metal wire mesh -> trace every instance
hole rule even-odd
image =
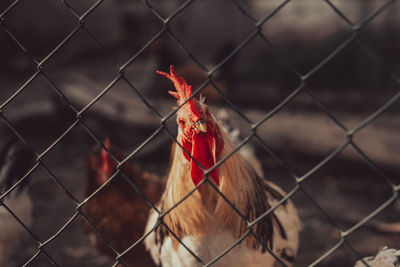
[[[354,141],[353,137],[396,103],[400,98],[400,92],[396,93],[383,105],[367,118],[355,127],[349,129],[329,110],[307,86],[308,81],[320,70],[351,44],[355,42],[359,43],[367,52],[391,77],[400,86],[400,78],[368,45],[359,32],[397,0],[388,0],[367,17],[355,24],[331,1],[323,0],[349,28],[350,34],[327,56],[306,73],[301,72],[276,48],[263,32],[262,28],[291,1],[285,0],[261,19],[256,19],[236,0],[230,1],[247,19],[253,28],[252,32],[245,38],[225,57],[212,67],[207,67],[187,48],[170,27],[170,23],[181,13],[193,4],[194,0],[186,1],[167,17],[163,16],[158,9],[147,0],[142,0],[146,7],[160,20],[162,27],[147,43],[125,62],[119,63],[101,44],[86,26],[86,18],[103,4],[102,0],[97,1],[81,15],[65,0],[61,0],[65,7],[75,17],[75,27],[53,50],[40,60],[13,34],[13,30],[7,25],[7,15],[25,0],[16,0],[0,14],[0,27],[32,61],[36,67],[34,74],[10,97],[0,105],[0,118],[17,137],[30,147],[37,157],[35,165],[9,189],[0,196],[0,203],[24,228],[37,243],[37,250],[23,266],[30,266],[39,255],[45,255],[55,266],[62,266],[63,262],[57,262],[45,247],[55,239],[78,217],[83,217],[103,240],[115,253],[115,266],[120,264],[125,265],[122,257],[132,250],[148,236],[149,232],[124,251],[118,251],[96,227],[85,214],[82,208],[111,182],[120,173],[137,193],[145,199],[149,206],[159,214],[159,221],[156,227],[163,223],[162,218],[187,198],[203,184],[208,182],[208,174],[253,139],[258,142],[268,154],[289,173],[295,184],[284,198],[254,221],[249,221],[218,189],[213,183],[209,183],[216,191],[248,225],[247,230],[244,235],[211,262],[203,262],[196,254],[186,247],[192,255],[204,266],[209,266],[216,262],[248,236],[252,235],[262,243],[252,229],[255,225],[298,192],[302,192],[340,233],[340,240],[308,266],[316,266],[343,246],[348,246],[360,259],[361,257],[348,241],[349,236],[362,227],[398,199],[400,187],[375,164]],[[193,96],[198,94],[210,84],[231,108],[251,126],[251,131],[233,151],[204,173],[206,178],[185,197],[170,209],[165,211],[158,210],[142,191],[124,174],[121,167],[141,151],[161,133],[167,133],[173,141],[177,142],[176,137],[166,126],[167,120],[174,116],[178,109],[171,111],[167,116],[162,116],[143,94],[139,91],[125,74],[126,69],[142,55],[152,44],[165,35],[169,36],[191,61],[204,71],[207,76],[206,81],[194,91]],[[321,168],[348,147],[353,147],[363,159],[393,190],[391,197],[363,219],[348,229],[343,229],[334,222],[323,208],[303,189],[302,184]],[[303,175],[299,176],[273,151],[258,133],[258,129],[268,120],[278,113],[300,93],[307,93],[331,121],[346,134],[348,139],[316,165]],[[253,41],[256,37],[260,38],[299,80],[298,86],[284,99],[260,120],[252,121],[228,98],[215,81],[215,74],[234,57]],[[159,118],[159,127],[139,146],[121,161],[111,154],[99,137],[83,119],[88,111],[97,102],[120,81],[125,82],[137,95],[147,108]],[[118,164],[116,173],[105,183],[83,201],[77,200],[42,160],[57,144],[79,124],[91,137],[96,142],[102,146]],[[98,95],[82,108],[75,107],[48,74],[48,70],[43,66],[78,33],[85,33],[95,45],[114,66],[118,73]],[[37,77],[42,77],[60,97],[76,118],[42,153],[38,153],[3,112]],[[17,217],[3,200],[33,172],[39,168],[43,169],[54,181],[76,206],[76,211],[55,234],[46,240],[42,240]],[[272,253],[266,244],[261,244],[265,249]],[[286,265],[274,256],[281,265]],[[174,232],[170,233],[177,238]]]

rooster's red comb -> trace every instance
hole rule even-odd
[[[173,82],[175,87],[177,91],[176,92],[170,91],[168,91],[169,94],[173,96],[178,100],[178,104],[180,104],[187,100],[192,94],[192,89],[191,85],[188,85],[183,77],[178,77],[174,70],[174,68],[171,64],[170,69],[170,74],[160,71],[155,71],[159,74],[164,76]]]

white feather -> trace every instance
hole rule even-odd
[[[235,243],[237,239],[229,232],[214,225],[210,222],[210,231],[201,238],[194,238],[190,236],[186,236],[181,240],[184,245],[180,244],[177,249],[173,247],[172,237],[166,237],[162,245],[156,242],[156,235],[152,232],[145,240],[145,246],[149,251],[155,263],[164,267],[181,266],[185,266],[194,267],[203,265],[186,249],[188,248],[199,258],[206,264],[213,260],[230,246]],[[286,232],[287,239],[282,239],[275,225],[274,238],[274,247],[273,251],[275,255],[280,255],[284,250],[287,256],[295,257],[297,253],[299,242],[299,232],[301,229],[301,223],[294,205],[289,200],[285,207],[281,206],[274,211]],[[268,252],[263,253],[259,250],[248,248],[244,243],[238,245],[212,265],[218,267],[235,267],[252,266],[256,267],[261,266],[275,266],[276,262],[275,258]],[[152,231],[157,222],[158,214],[152,210],[146,228],[145,233]],[[270,186],[284,196],[284,191],[276,185],[266,182]],[[267,195],[270,205],[273,206],[279,201]],[[286,266],[291,266],[289,262],[285,262]]]
[[[400,250],[392,249],[387,248],[389,247],[385,247],[380,250],[376,256],[367,257],[363,259],[369,266],[374,267],[399,267],[400,265]],[[362,261],[358,261],[355,265],[354,267],[362,267],[366,266]]]
[[[201,238],[194,238],[190,236],[186,236],[181,240],[184,245],[179,244],[177,250],[173,246],[172,237],[166,237],[160,249],[155,243],[155,235],[151,234],[145,241],[146,248],[150,248],[150,253],[157,266],[161,263],[163,267],[169,267],[188,266],[192,267],[203,266],[188,250],[188,249],[206,264],[213,260],[221,254],[233,244],[236,242],[236,238],[228,231],[220,229],[210,229],[209,233]],[[263,253],[259,250],[249,249],[245,244],[239,244],[222,257],[211,266],[220,267],[239,267],[248,266],[259,267],[270,267],[274,266],[273,256],[269,252]],[[157,220],[157,214],[153,212],[147,226],[146,232],[151,231]]]

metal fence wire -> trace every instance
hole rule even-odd
[[[146,196],[123,172],[121,166],[142,150],[162,132],[167,133],[173,141],[177,142],[175,135],[166,126],[166,121],[175,115],[177,109],[172,111],[166,116],[162,116],[157,110],[125,74],[126,69],[154,43],[163,36],[169,36],[191,61],[204,71],[207,78],[205,82],[194,91],[193,96],[199,93],[210,84],[231,108],[249,124],[251,131],[235,149],[225,158],[219,161],[214,168],[218,167],[230,156],[252,140],[257,140],[264,150],[284,168],[293,179],[295,185],[279,203],[263,214],[253,222],[249,222],[246,234],[211,262],[201,262],[194,253],[189,252],[205,266],[209,266],[216,262],[237,245],[248,235],[255,235],[251,228],[254,224],[272,212],[286,200],[291,198],[299,191],[304,193],[331,225],[340,232],[340,240],[308,266],[317,266],[344,245],[353,251],[358,258],[363,258],[348,241],[349,237],[398,199],[400,186],[382,171],[354,141],[353,137],[396,103],[400,97],[400,90],[366,119],[353,128],[347,128],[318,98],[306,85],[313,75],[329,63],[351,44],[355,42],[362,46],[367,52],[391,78],[399,86],[400,78],[380,56],[364,41],[360,31],[386,10],[390,8],[397,0],[385,1],[378,9],[357,23],[352,22],[331,0],[320,0],[325,4],[346,24],[350,33],[332,52],[306,73],[302,72],[273,45],[261,29],[275,16],[287,7],[291,0],[283,1],[261,19],[257,19],[247,12],[239,1],[233,0],[225,2],[233,5],[252,25],[253,31],[245,38],[225,57],[212,67],[205,66],[185,45],[178,37],[169,25],[196,0],[188,0],[178,7],[173,13],[166,17],[149,1],[143,0],[144,5],[161,21],[162,27],[147,43],[125,62],[121,63],[103,47],[86,25],[86,18],[105,2],[101,0],[96,2],[80,15],[67,0],[59,0],[75,18],[75,27],[51,52],[39,60],[13,32],[12,28],[8,25],[8,14],[19,7],[24,0],[15,0],[0,15],[1,30],[5,31],[17,47],[25,53],[36,66],[36,70],[13,95],[0,105],[0,118],[17,137],[30,147],[36,156],[36,164],[10,188],[0,196],[0,203],[16,220],[37,243],[37,250],[23,266],[30,266],[39,255],[45,255],[53,265],[63,266],[63,262],[57,262],[47,248],[70,224],[80,217],[85,218],[92,228],[115,253],[114,266],[125,265],[123,257],[145,239],[146,235],[136,241],[125,251],[118,251],[96,227],[83,212],[83,207],[120,173],[137,193],[141,195],[152,208],[158,212],[161,218],[172,210],[160,211]],[[139,146],[123,160],[119,161],[110,154],[118,164],[116,173],[103,185],[81,202],[74,197],[63,183],[47,166],[42,160],[56,145],[79,124],[95,141],[108,151],[103,142],[84,120],[87,111],[120,81],[125,82],[137,95],[150,111],[159,117],[159,127]],[[335,223],[317,201],[303,189],[302,184],[340,153],[348,147],[354,148],[375,174],[382,178],[382,183],[387,183],[392,189],[393,193],[388,199],[364,218],[348,229],[344,229]],[[321,161],[300,177],[279,157],[259,135],[258,130],[265,122],[277,114],[300,93],[308,94],[330,120],[336,124],[347,137],[345,141]],[[239,107],[234,104],[215,81],[215,74],[246,47],[253,42],[255,38],[260,38],[299,80],[298,86],[284,99],[260,120],[254,122],[244,114]],[[76,108],[49,75],[45,65],[58,52],[78,33],[86,34],[91,41],[118,70],[117,74],[100,93],[81,109]],[[5,114],[5,110],[37,77],[42,77],[48,84],[62,99],[76,118],[62,134],[42,152],[38,153],[13,123]],[[76,206],[76,211],[62,226],[56,233],[46,240],[41,239],[15,215],[4,200],[38,168],[44,169]],[[239,212],[228,200],[224,198],[235,212]],[[206,177],[213,168],[204,172]],[[183,199],[177,205],[184,201],[194,190]],[[219,190],[214,186],[215,190],[220,194]],[[202,183],[207,182],[206,178]],[[365,266],[369,266],[365,261]]]

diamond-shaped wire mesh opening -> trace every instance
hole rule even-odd
[[[338,264],[343,264],[337,259],[344,258],[348,259],[349,262],[353,262],[357,261],[357,255],[355,255],[354,251],[344,244],[340,247],[331,255],[325,258],[318,266],[334,266]]]
[[[15,43],[11,37],[1,27],[0,32],[0,37],[2,41],[0,47],[1,47],[0,54],[2,58],[12,57],[14,60],[6,61],[7,60],[2,61],[2,68],[4,71],[1,76],[5,75],[9,77],[14,76],[18,77],[19,84],[18,87],[20,86],[33,75],[37,71],[37,67],[34,61],[32,61],[31,57],[16,47]],[[2,104],[18,89],[14,88],[12,89],[8,87],[14,86],[14,84],[4,84],[4,88],[0,94]]]
[[[43,65],[44,69],[49,78],[56,84],[60,86],[60,90],[64,92],[65,83],[71,84],[75,81],[88,80],[97,80],[97,86],[90,86],[99,90],[103,89],[111,81],[118,75],[118,69],[113,61],[93,42],[94,39],[85,31],[81,29],[64,45],[62,49],[58,52]],[[74,66],[69,75],[63,75],[63,70],[67,65],[72,65]],[[93,68],[87,66],[99,66],[95,68]],[[85,61],[81,59],[85,57]]]
[[[350,27],[344,22],[322,1],[315,0],[313,1],[291,1],[267,22],[262,26],[262,32],[277,49],[296,67],[303,73],[308,72],[320,62],[344,41],[352,32]],[[305,16],[303,15],[311,11],[313,15]],[[306,56],[313,53],[313,57]]]
[[[150,41],[162,28],[162,23],[142,1],[121,1],[117,9],[113,3],[104,2],[88,15],[86,19],[85,26],[88,32],[98,41],[102,48],[106,49],[108,55],[113,56],[120,65],[124,63],[142,49],[148,41]],[[104,20],[103,17],[107,17],[110,19]],[[98,26],[101,22],[101,27]]]
[[[303,91],[290,101],[282,110],[265,122],[258,128],[258,132],[263,142],[273,150],[283,161],[287,163],[292,170],[299,175],[304,174],[317,164],[338,147],[342,145],[346,140],[346,133],[329,118],[315,103],[316,102]],[[259,114],[259,120],[265,114]],[[307,121],[302,120],[303,117],[308,117]],[[307,157],[307,164],[302,158]],[[307,149],[307,153],[303,152]]]
[[[329,63],[311,77],[309,85],[311,91],[339,120],[344,122],[347,127],[352,128],[367,116],[374,112],[396,94],[399,86],[397,82],[392,78],[390,74],[383,69],[381,64],[377,62],[368,54],[360,43],[356,41],[348,46]],[[346,113],[359,113],[360,119],[353,122],[346,122]],[[369,99],[374,100],[367,103],[364,101]],[[341,91],[340,97],[336,92]],[[320,82],[325,80],[327,83]],[[352,60],[348,63],[349,58]]]
[[[40,1],[33,3],[29,1],[18,1],[14,8],[8,11],[3,18],[4,18],[4,23],[7,28],[23,46],[35,56],[35,59],[41,60],[57,46],[74,28],[79,23],[74,17],[64,6],[61,2],[56,1],[40,0]],[[35,38],[46,41],[36,45],[28,40],[36,39]],[[25,23],[22,23],[18,20],[21,16],[25,17]],[[39,8],[43,6],[47,8]]]
[[[235,153],[231,153],[226,160],[241,152],[254,165],[259,172],[289,193],[283,196],[296,204],[305,229],[301,234],[300,254],[295,262],[295,266],[328,266],[351,265],[360,257],[374,254],[379,248],[364,240],[379,239],[379,244],[396,247],[397,232],[390,236],[382,234],[396,222],[392,215],[398,211],[398,171],[396,167],[397,127],[396,121],[400,82],[396,33],[398,1],[284,1],[273,3],[258,1],[185,1],[168,2],[154,1],[68,1],[31,3],[25,0],[3,1],[0,5],[1,39],[0,48],[6,59],[5,71],[1,73],[0,117],[2,134],[18,138],[39,154],[40,166],[28,177],[32,182],[29,191],[35,212],[32,227],[21,217],[14,218],[24,233],[10,260],[11,265],[46,266],[50,265],[101,266],[132,264],[141,257],[137,252],[143,249],[143,230],[148,210],[161,210],[161,225],[185,252],[192,245],[182,243],[183,236],[168,229],[167,216],[198,193],[196,189],[178,201],[178,206],[168,210],[154,206],[159,196],[147,185],[131,178],[128,169],[134,166],[145,176],[153,173],[162,176],[168,173],[171,143],[182,140],[176,139],[175,100],[166,97],[172,86],[154,73],[157,68],[166,72],[170,64],[193,85],[193,90],[207,97],[206,103],[217,118],[222,108],[228,109],[228,131],[234,138]],[[112,146],[123,153],[117,159],[121,165],[110,164],[116,168],[105,183],[95,185],[94,191],[86,192],[87,168],[91,161],[90,151],[96,143],[100,151],[108,136]],[[248,232],[218,250],[228,249],[224,253],[201,260],[192,250],[186,255],[207,264],[219,264],[236,257],[249,235],[264,239],[251,231],[253,223],[264,224],[275,211],[267,215],[264,209],[249,221]],[[135,237],[117,238],[90,216],[92,206],[109,211],[109,226],[122,223],[114,214],[139,221],[142,228]],[[207,180],[203,186],[210,186],[211,193],[218,195],[233,214],[239,211],[234,204],[235,195],[227,197]],[[88,232],[111,253],[107,261],[91,247],[87,238]],[[11,195],[2,193],[3,209],[12,218]],[[122,210],[134,202],[138,209],[146,210],[139,215]],[[96,180],[108,169],[107,164],[96,165]],[[100,197],[117,194],[113,201],[94,204]],[[100,152],[100,163],[115,156]],[[89,232],[82,230],[83,223],[91,224]],[[284,202],[272,208],[277,212],[284,206]],[[110,192],[118,185],[129,193],[124,194],[120,189]],[[291,258],[285,251],[276,256]],[[329,240],[315,240],[321,236],[330,236]],[[25,187],[21,183],[11,193]],[[22,177],[14,177],[11,183],[15,183]],[[129,196],[136,196],[135,201],[129,201]]]
[[[274,52],[269,44],[266,43],[264,38],[257,36],[244,48],[221,68],[221,72],[231,71],[225,75],[231,78],[227,80],[226,88],[224,94],[230,98],[234,104],[238,105],[242,108],[247,107],[250,102],[255,106],[266,109],[272,106],[279,101],[283,101],[295,88],[299,86],[300,80],[294,71]],[[245,87],[248,94],[242,93]],[[259,51],[256,55],[254,52],[255,50]]]
[[[260,1],[256,2],[242,1],[235,0],[237,1],[231,1],[236,5],[243,10],[241,11],[245,13],[246,13],[255,20],[259,21],[260,20],[264,19],[268,14],[270,14],[276,10],[280,5],[285,4],[286,4],[287,1],[265,2]]]
[[[229,1],[221,1],[217,3],[210,1],[199,2],[194,1],[182,12],[177,15],[170,23],[170,30],[176,37],[191,53],[197,59],[204,65],[209,64],[216,64],[220,53],[215,47],[222,47],[231,46],[235,47],[253,31],[252,27],[248,20],[240,14],[233,4]],[[200,24],[204,26],[200,32],[197,26]]]
[[[306,192],[300,191],[293,196],[294,203],[302,203],[301,206],[306,208],[300,208],[300,212],[304,215],[303,220],[307,220],[309,222],[303,225],[303,228],[300,237],[302,239],[307,238],[308,242],[304,243],[300,248],[297,260],[305,265],[309,265],[324,252],[326,252],[340,241],[340,232],[334,223],[333,225],[329,217],[326,217],[310,198],[308,196],[308,189]],[[323,241],[318,237],[324,236]],[[312,253],[312,257],[308,256]],[[343,257],[339,260],[343,261]]]
[[[148,2],[151,6],[155,8],[160,15],[165,18],[170,16],[180,7],[188,1],[181,0],[168,2],[157,0],[151,0],[153,1],[148,1]]]
[[[350,218],[354,220],[361,219],[370,213],[379,206],[392,195],[392,189],[379,174],[367,165],[353,148],[347,147],[337,156],[314,173],[303,183],[303,187],[324,210],[327,214],[333,218],[340,218],[337,223],[342,229],[346,226],[341,224],[340,219],[346,222],[346,218]],[[369,198],[362,193],[368,190],[369,192]],[[358,197],[354,200],[354,196]],[[346,170],[345,174],[343,169]],[[319,188],[319,190],[314,189]]]
[[[78,16],[81,16],[86,12],[94,5],[95,5],[97,1],[95,0],[84,1],[72,0],[67,0],[69,1],[64,1],[64,3],[69,9],[70,7],[71,12],[75,12]]]
[[[364,161],[374,168],[377,168],[379,173],[387,174],[385,173],[391,171],[392,167],[386,168],[389,166],[395,167],[398,160],[398,156],[387,157],[391,152],[399,146],[396,144],[392,144],[386,140],[391,139],[391,133],[385,130],[392,127],[396,128],[396,124],[392,124],[392,118],[396,112],[396,105],[389,107],[386,113],[383,114],[360,131],[354,136],[354,141],[358,154],[362,153],[364,156]],[[396,184],[400,182],[398,175],[392,175],[389,176],[390,180]]]
[[[47,205],[46,210],[42,210],[42,216],[33,222],[32,227],[32,231],[43,241],[53,237],[75,212],[74,202],[70,198],[56,182],[48,172],[41,167],[39,167],[32,175],[31,187],[32,194],[44,196],[43,198],[36,203],[42,202],[42,205],[52,200],[53,205]],[[58,214],[57,218],[53,220],[51,227],[46,223],[54,214]]]
[[[340,0],[331,0],[330,2],[337,7],[340,11],[342,13],[351,21],[354,23],[357,23],[361,21],[377,10],[379,8],[388,1],[383,0],[373,1],[366,1],[357,9],[353,8],[359,3],[355,2],[348,2]],[[384,12],[386,12],[391,9],[388,9]]]
[[[3,109],[4,115],[10,123],[14,125],[16,130],[27,139],[31,146],[33,146],[38,153],[41,153],[63,133],[72,124],[75,119],[74,114],[70,112],[66,112],[62,118],[62,120],[58,120],[52,113],[55,109],[55,103],[48,101],[53,98],[58,100],[58,96],[55,96],[52,88],[42,76],[38,76],[33,80]]]

